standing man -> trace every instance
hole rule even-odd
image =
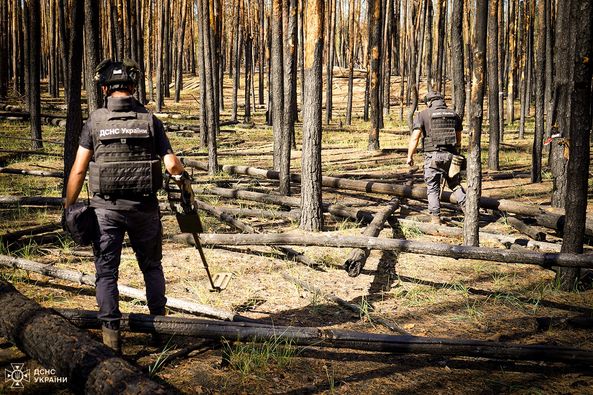
[[[91,202],[97,217],[98,228],[93,243],[96,273],[96,296],[99,307],[99,318],[102,322],[103,342],[110,347],[119,352],[121,348],[119,330],[121,315],[118,304],[119,295],[117,287],[118,273],[124,236],[127,232],[145,281],[147,302],[151,314],[164,315],[166,302],[164,277],[161,263],[162,255],[162,228],[156,192],[162,187],[161,158],[169,174],[178,175],[185,173],[182,164],[174,154],[161,122],[133,97],[140,75],[139,66],[133,61],[116,62],[106,59],[97,66],[95,79],[100,85],[105,98],[105,106],[91,113],[82,130],[78,151],[68,180],[65,202],[66,209],[75,203],[81,190],[88,168],[89,172],[89,189],[93,196]]]
[[[460,172],[460,158],[455,158],[455,164],[451,166],[455,156],[460,155],[462,123],[461,119],[455,111],[447,108],[443,95],[438,92],[428,92],[424,100],[428,108],[416,115],[413,124],[413,129],[409,144],[406,163],[410,166],[414,165],[413,157],[416,151],[418,144],[421,138],[424,154],[424,177],[427,187],[428,208],[431,216],[431,223],[440,225],[440,199],[442,184],[446,181],[459,205],[463,210],[466,197],[465,192],[460,184],[461,179]]]

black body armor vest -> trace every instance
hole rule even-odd
[[[125,197],[152,194],[162,187],[162,176],[160,159],[156,155],[153,121],[151,113],[125,112],[114,112],[103,108],[94,113],[90,124],[94,148],[94,161],[89,164],[89,188],[92,193],[108,196]]]
[[[429,126],[425,131],[426,134],[424,138],[424,150],[425,152],[442,150],[447,151],[453,150],[456,143],[456,132],[455,130],[457,115],[452,109],[444,108],[437,108],[431,115]]]

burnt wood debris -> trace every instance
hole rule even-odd
[[[311,323],[291,310],[299,325],[278,325],[273,313],[253,318],[238,307],[210,302],[225,293],[203,298],[188,285],[174,286],[166,304],[172,315],[123,314],[121,329],[131,334],[153,334],[156,342],[165,335],[201,339],[203,349],[215,352],[223,345],[275,342],[287,348],[346,349],[358,353],[418,354],[439,357],[438,364],[451,358],[490,360],[499,368],[506,362],[533,363],[524,370],[592,368],[593,360],[592,336],[576,336],[570,347],[555,340],[553,328],[590,329],[593,322],[589,299],[593,288],[593,231],[591,154],[593,55],[593,1],[583,0],[1,0],[0,13],[0,346],[17,347],[25,356],[64,377],[72,392],[96,394],[159,394],[179,391],[140,363],[144,355],[119,354],[97,341],[94,330],[102,328],[97,313],[79,306],[64,310],[52,299],[54,285],[64,294],[97,287],[91,260],[101,258],[96,246],[74,246],[62,216],[70,172],[74,173],[88,115],[107,106],[110,85],[100,84],[96,68],[102,59],[137,62],[138,79],[125,93],[155,114],[172,146],[162,158],[174,152],[181,161],[186,193],[195,193],[194,207],[205,225],[203,232],[183,233],[171,224],[179,213],[162,192],[143,195],[159,206],[165,254],[201,242],[211,254],[261,255],[254,266],[271,256],[283,262],[272,270],[280,281],[372,326],[372,333],[334,328],[332,323]],[[544,302],[581,316],[528,316],[529,321],[542,334],[524,341],[472,340],[452,332],[450,338],[415,335],[414,324],[402,325],[397,314],[373,310],[372,303],[402,289],[401,256],[437,265],[442,260],[476,272],[491,265],[505,274],[529,268],[543,276],[517,279],[517,287],[530,281],[526,303],[539,306],[531,294],[554,291],[554,302]],[[414,121],[438,95],[461,121],[443,128],[453,136],[462,127],[461,146],[456,135],[455,151],[465,157],[461,170],[467,201],[447,189],[439,195],[443,222],[430,216],[425,175],[441,166],[421,157],[432,154],[431,133]],[[130,312],[151,300],[135,283],[120,279],[117,288],[122,296],[135,301]],[[331,274],[335,283],[354,284],[347,297],[315,280]],[[406,161],[410,137],[421,131],[417,163]],[[443,287],[453,287],[464,273],[452,270]],[[557,302],[565,295],[575,302],[582,291],[585,307]],[[480,332],[496,331],[496,324],[478,324]],[[132,149],[136,139],[119,139],[120,146]],[[453,154],[449,145],[435,145],[436,152]],[[127,113],[120,118],[135,124],[138,113]],[[77,202],[88,202],[92,194],[83,189]],[[325,259],[324,252],[345,253],[336,259]],[[482,296],[500,296],[504,292],[480,290]],[[484,391],[512,389],[496,383]],[[524,339],[515,325],[512,339]],[[233,272],[233,261],[229,258],[224,271]],[[37,278],[50,278],[42,290]],[[431,278],[417,283],[437,287]],[[358,379],[354,373],[337,385]],[[191,356],[190,347],[175,358]],[[367,291],[365,278],[374,277]]]

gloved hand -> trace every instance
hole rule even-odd
[[[407,165],[411,167],[414,166],[414,162],[413,158],[407,158],[406,163]]]

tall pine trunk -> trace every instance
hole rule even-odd
[[[481,194],[481,140],[483,117],[483,107],[486,60],[486,48],[488,9],[488,0],[476,0],[475,20],[473,26],[473,64],[471,106],[467,174],[468,191],[465,206],[464,231],[464,245],[479,246],[479,201]]]
[[[537,3],[537,23],[536,27],[537,31],[535,37],[536,41],[535,46],[535,82],[536,92],[535,97],[536,101],[535,106],[535,128],[532,152],[531,183],[542,182],[542,164],[543,146],[544,130],[545,126],[544,122],[545,90],[545,68],[546,36],[547,6],[547,1],[544,0]]]
[[[499,84],[498,53],[499,46],[498,41],[498,2],[503,0],[490,0],[488,4],[489,9],[488,20],[488,65],[487,69],[488,79],[488,102],[489,124],[489,138],[488,161],[488,166],[490,170],[499,170],[499,114],[499,102],[498,98]]]
[[[100,29],[99,25],[100,7],[100,3],[92,0],[84,0],[85,13],[84,34],[85,73],[86,91],[87,95],[88,111],[90,113],[102,106],[102,98],[100,88],[94,79],[95,69],[100,61]]]
[[[451,35],[451,49],[452,57],[451,57],[453,81],[454,101],[454,108],[461,118],[464,118],[466,96],[465,91],[464,59],[463,55],[463,24],[464,2],[463,0],[453,0],[452,8]]]
[[[587,204],[590,152],[590,138],[592,119],[591,109],[592,67],[590,60],[593,56],[593,43],[592,30],[593,6],[590,1],[580,0],[571,0],[565,2],[571,4],[571,30],[570,39],[573,43],[574,56],[569,59],[569,67],[573,70],[572,74],[574,83],[570,93],[571,104],[570,109],[571,127],[568,132],[570,143],[570,155],[567,166],[566,221],[561,252],[583,254],[583,249]],[[560,268],[557,272],[557,278],[563,290],[573,290],[579,276],[579,268]]]
[[[302,210],[300,228],[309,231],[320,231],[323,227],[323,219],[321,207],[322,200],[321,175],[322,106],[322,72],[323,40],[324,0],[308,0],[306,10],[306,46],[304,62],[305,70],[305,85],[303,115],[303,132],[301,196],[301,206]]]
[[[381,0],[369,0],[370,26],[370,76],[369,97],[371,112],[371,126],[369,134],[368,145],[368,150],[377,150],[380,148],[379,137],[379,132],[381,125],[381,118],[382,112],[379,92],[381,83],[380,69],[382,56],[381,39],[382,13]]]

